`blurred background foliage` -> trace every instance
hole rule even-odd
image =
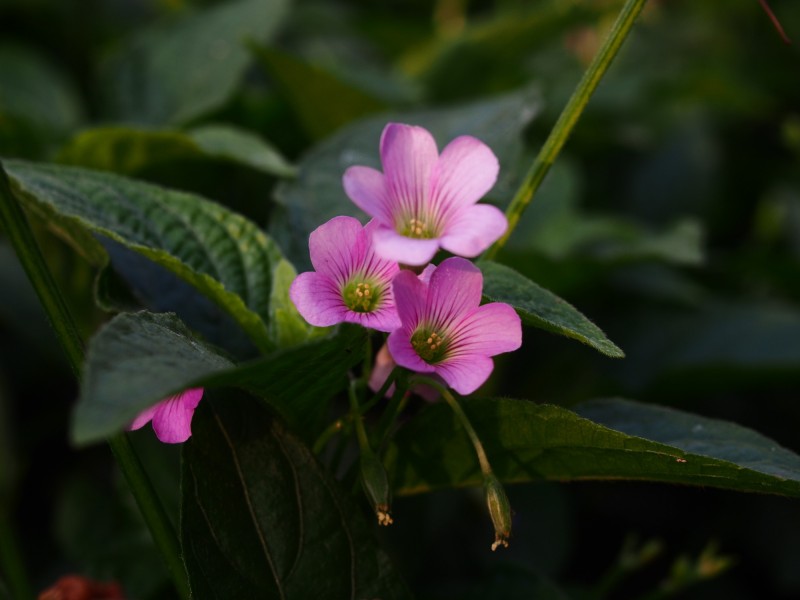
[[[594,397],[625,396],[744,424],[799,452],[800,406],[800,50],[782,42],[756,0],[651,1],[500,260],[568,300],[600,325],[628,356],[616,362],[567,340],[528,328],[523,350],[498,360],[497,375],[509,395],[568,406]],[[313,164],[315,145],[362,117],[450,107],[520,92],[534,99],[519,117],[521,148],[503,148],[505,173],[489,200],[504,205],[536,153],[621,5],[618,0],[340,0],[0,0],[0,156],[91,167],[199,193],[240,211],[267,229],[281,223],[271,198],[306,164]],[[408,582],[421,598],[796,598],[800,593],[800,523],[797,503],[783,498],[640,483],[588,482],[513,486],[508,491],[517,515],[510,551],[488,553],[489,527],[478,491],[449,491],[396,499],[396,525],[381,534]],[[73,451],[66,436],[76,390],[62,356],[8,243],[0,239],[0,530],[16,531],[33,586],[40,591],[66,571],[122,581],[132,598],[170,598],[170,590],[161,564],[105,447]],[[87,335],[107,317],[94,305],[94,267],[42,223],[36,225],[43,249]],[[177,507],[177,454],[139,435],[135,441],[169,506]],[[800,3],[771,0],[788,35],[800,40]]]

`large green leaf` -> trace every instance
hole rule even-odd
[[[624,352],[608,339],[598,327],[567,302],[508,267],[491,261],[483,261],[479,263],[484,276],[483,296],[488,300],[508,303],[519,313],[524,323],[580,341],[611,357],[619,358],[624,357]]]
[[[171,271],[206,295],[234,318],[259,348],[266,351],[275,347],[266,325],[270,309],[271,272],[282,256],[276,245],[249,220],[217,204],[194,195],[167,189],[109,174],[80,169],[9,161],[5,165],[14,193],[27,207],[41,212],[49,223],[55,225],[97,263],[103,265],[107,260],[105,252],[93,234],[106,236]]]
[[[309,449],[268,414],[263,408],[248,398],[226,396],[205,401],[195,419],[193,436],[183,449],[181,540],[193,597],[198,600],[228,598],[292,599],[297,598],[374,598],[397,599],[411,596],[374,538],[358,508],[341,493],[336,482],[318,464]]]
[[[484,446],[497,475],[506,482],[549,480],[618,479],[645,480],[724,488],[742,491],[772,493],[800,497],[800,457],[758,433],[733,424],[661,407],[655,407],[622,400],[608,400],[586,404],[580,411],[600,424],[562,407],[509,399],[464,400],[464,407]],[[448,486],[481,485],[481,473],[470,442],[444,403],[428,407],[398,434],[389,454],[397,493],[413,493]]]
[[[266,42],[280,23],[286,10],[287,0],[237,0],[158,24],[140,32],[124,42],[104,65],[101,75],[101,88],[106,94],[106,109],[111,118],[156,125],[185,123],[224,104],[235,90],[252,59],[244,44],[250,40]]]
[[[365,329],[347,326],[338,334],[274,353],[238,366],[214,348],[196,339],[175,315],[141,312],[116,316],[92,338],[88,350],[81,392],[74,414],[72,436],[76,443],[94,442],[123,429],[143,410],[161,400],[190,387],[208,387],[239,386],[263,398],[293,427],[311,436],[325,414],[329,398],[346,385],[346,372],[363,358]]]
[[[254,134],[228,125],[205,125],[184,132],[170,129],[138,129],[120,126],[100,127],[83,131],[71,139],[60,151],[58,159],[61,163],[127,174],[134,174],[148,167],[171,161],[193,159],[213,159],[239,163],[269,174],[285,177],[294,175],[295,169],[281,156],[278,151]]]
[[[521,132],[539,110],[538,94],[529,90],[486,101],[452,108],[409,112],[369,118],[350,125],[323,142],[302,159],[298,178],[290,182],[282,182],[275,193],[279,208],[270,223],[270,232],[286,252],[291,262],[299,267],[309,265],[307,241],[309,233],[328,220],[338,215],[365,217],[344,193],[341,180],[346,167],[359,164],[380,168],[379,143],[381,132],[388,121],[399,121],[424,126],[432,132],[441,148],[459,134],[469,134],[479,138],[491,147],[498,157],[501,167],[500,179],[488,197],[499,203],[505,202],[513,193],[519,173],[517,166],[523,151]]]

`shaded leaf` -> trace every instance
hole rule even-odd
[[[580,341],[611,357],[619,358],[624,357],[624,352],[606,337],[598,327],[567,302],[508,267],[491,261],[481,261],[479,265],[484,276],[484,286],[483,295],[488,300],[508,303],[519,313],[524,323],[533,326]]]
[[[294,175],[294,168],[271,146],[254,134],[229,125],[205,125],[183,132],[176,130],[138,129],[120,126],[101,127],[84,131],[72,138],[59,152],[58,161],[64,164],[80,166],[126,174],[134,174],[158,164],[172,161],[192,159],[214,159],[238,163],[272,175],[286,177]]]
[[[318,464],[310,450],[251,399],[227,396],[206,401],[198,412],[192,439],[184,446],[181,539],[193,597],[202,600],[208,598],[410,598],[410,594],[376,542],[360,512],[340,491],[337,484]]]
[[[0,48],[0,154],[11,154],[33,156],[41,153],[44,145],[57,141],[78,126],[82,116],[77,93],[68,80],[35,52],[23,46],[4,44]]]
[[[217,108],[226,102],[235,90],[250,62],[250,55],[243,43],[249,40],[264,42],[275,32],[286,11],[287,0],[238,0],[154,25],[126,40],[106,62],[102,71],[100,88],[106,92],[106,108],[110,117],[128,121],[158,125],[184,123]]]
[[[345,124],[367,114],[377,112],[388,107],[384,102],[372,95],[338,79],[321,68],[306,63],[298,59],[273,49],[254,47],[252,50],[281,91],[308,135],[313,138],[323,138]]]
[[[96,441],[123,429],[144,409],[182,390],[193,387],[238,386],[264,398],[290,425],[311,436],[326,413],[329,399],[346,385],[346,371],[362,360],[366,334],[364,328],[346,327],[337,334],[238,365],[214,348],[196,339],[175,315],[140,312],[116,316],[93,337],[88,349],[82,387],[72,423],[72,439],[80,444]]]
[[[714,383],[716,389],[731,387],[737,390],[743,381],[757,379],[759,375],[769,375],[773,381],[797,381],[800,364],[800,312],[792,306],[774,303],[741,302],[737,303],[705,300],[695,310],[676,313],[668,313],[661,311],[631,314],[628,323],[630,333],[625,345],[630,349],[630,361],[617,366],[620,377],[630,387],[641,387],[654,384],[662,377],[677,373],[692,373],[693,377],[685,380],[690,385],[696,387],[702,375],[707,375]]]
[[[202,151],[213,157],[230,160],[276,176],[291,177],[296,174],[296,170],[275,148],[253,133],[230,125],[214,124],[209,124],[187,130],[187,135],[199,146]]]
[[[270,231],[299,270],[310,267],[307,244],[309,233],[336,215],[351,215],[364,220],[364,216],[343,192],[341,179],[346,168],[352,165],[364,165],[380,168],[379,141],[382,130],[388,121],[399,121],[423,126],[430,130],[441,148],[458,135],[469,134],[479,138],[493,149],[501,164],[500,180],[487,197],[498,203],[505,202],[513,193],[520,173],[516,168],[523,151],[521,132],[539,110],[538,94],[531,89],[491,100],[457,107],[401,113],[369,118],[348,126],[323,142],[302,159],[299,166],[300,172],[296,180],[281,183],[276,190],[277,209],[270,222]]]
[[[656,407],[623,400],[608,400],[584,405],[580,412],[606,424],[599,424],[564,408],[511,399],[464,400],[464,407],[484,446],[498,477],[507,482],[547,480],[620,479],[658,481],[800,497],[800,457],[758,433],[733,424],[661,407]],[[441,487],[481,484],[481,473],[470,442],[446,405],[438,404],[429,407],[398,433],[390,454],[393,467],[395,488],[398,493],[413,493]]]
[[[249,220],[217,204],[195,195],[171,190],[109,174],[80,169],[10,161],[5,164],[14,193],[27,207],[42,213],[50,224],[58,224],[60,230],[97,264],[106,265],[106,253],[92,233],[106,236],[171,271],[206,295],[234,318],[261,350],[273,349],[265,322],[269,313],[272,267],[282,258],[277,246]]]

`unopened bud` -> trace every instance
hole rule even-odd
[[[386,472],[381,462],[373,452],[362,452],[360,463],[361,481],[366,494],[375,511],[379,525],[387,526],[393,523],[390,513],[390,499],[391,493]]]
[[[488,510],[494,526],[495,532],[495,540],[491,547],[494,552],[499,546],[508,547],[508,541],[511,531],[511,511],[508,499],[502,485],[494,475],[491,473],[484,477],[484,485]]]

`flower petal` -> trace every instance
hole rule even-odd
[[[385,185],[384,175],[375,169],[364,166],[351,166],[345,172],[342,180],[344,189],[349,198],[364,212],[377,219],[385,225],[390,227],[394,225]]]
[[[139,429],[152,420],[152,419],[158,409],[159,403],[146,409],[137,416],[128,428],[131,431]]]
[[[203,388],[194,388],[185,391],[160,403],[153,418],[153,428],[159,440],[165,443],[178,443],[185,442],[191,435],[191,421],[195,410],[203,395]]]
[[[520,317],[510,305],[503,303],[491,303],[479,307],[467,317],[460,322],[450,333],[451,347],[452,356],[457,357],[478,354],[485,356],[493,356],[499,354],[516,350],[522,345],[522,330]]]
[[[475,309],[479,306],[482,292],[483,278],[481,271],[472,263],[464,258],[453,257],[445,260],[440,264],[430,277],[428,296],[425,318],[438,326],[447,325],[455,321],[459,321],[462,315]]]
[[[316,271],[329,276],[338,282],[343,284],[353,272],[359,263],[360,258],[363,257],[365,241],[359,234],[362,230],[360,222],[356,218],[345,216],[337,216],[320,226],[311,233],[309,239],[309,249],[311,261]]]
[[[314,272],[305,272],[297,276],[290,286],[289,294],[290,298],[301,315],[310,324],[319,327],[327,327],[344,321],[349,311],[342,298],[341,289],[330,277]]]
[[[493,370],[494,366],[492,359],[488,357],[479,355],[470,355],[436,364],[435,372],[445,380],[447,384],[460,394],[465,395],[472,393],[482,385],[488,378]]]
[[[406,270],[401,270],[395,277],[392,284],[395,304],[404,329],[408,335],[410,344],[410,336],[420,323],[424,315],[428,292],[428,286],[419,279],[413,272]]]
[[[390,303],[382,306],[378,309],[367,313],[361,313],[353,311],[348,311],[344,319],[347,322],[354,323],[369,328],[388,333],[400,327],[401,323],[394,304]]]
[[[402,236],[393,229],[381,226],[375,229],[372,240],[376,254],[382,258],[408,265],[417,266],[428,263],[432,259],[439,247],[438,239],[416,239]]]
[[[474,257],[481,253],[504,234],[508,227],[508,223],[504,213],[494,206],[486,204],[478,204],[462,210],[449,222],[440,240],[441,247],[458,256]]]
[[[430,196],[431,175],[438,159],[438,152],[435,140],[427,130],[421,127],[395,123],[389,123],[383,130],[380,143],[380,152],[385,180],[386,191],[393,204],[392,209],[393,215],[404,214],[419,214],[420,210],[426,207]]]
[[[495,184],[499,170],[499,164],[497,158],[488,146],[476,138],[469,136],[461,136],[450,142],[443,150],[432,176],[431,201],[436,210],[449,211],[474,204],[484,196]]]

